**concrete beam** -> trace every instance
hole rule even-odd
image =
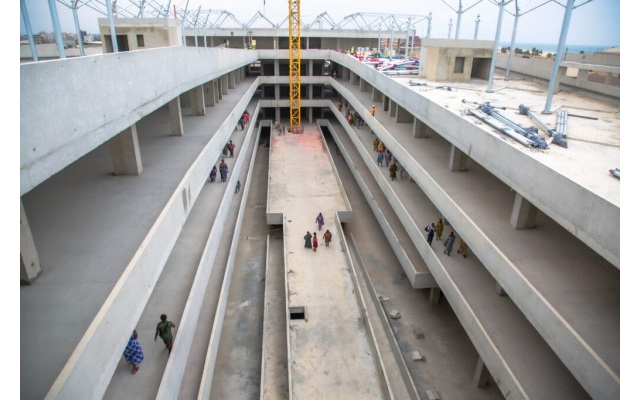
[[[109,146],[115,175],[137,175],[141,174],[143,169],[140,154],[136,125],[133,125],[118,135],[112,138],[109,142]]]
[[[22,198],[20,201],[20,281],[21,285],[30,285],[41,275],[42,271],[37,251],[23,205]]]
[[[184,134],[180,97],[179,96],[172,100],[168,104],[170,113],[171,127],[171,136],[183,136]]]
[[[526,199],[518,193],[516,193],[510,221],[511,225],[517,230],[524,229],[530,229],[535,228],[536,224],[537,213],[538,211],[536,207]]]

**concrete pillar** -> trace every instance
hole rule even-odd
[[[399,123],[405,123],[407,122],[412,123],[414,118],[412,114],[410,113],[404,108],[399,105],[397,105],[396,122]]]
[[[183,136],[184,132],[182,119],[181,108],[180,97],[177,97],[169,102],[169,106],[171,125],[171,136]]]
[[[185,107],[190,108],[192,103],[192,98],[189,92],[189,91],[186,92],[181,94],[180,96],[180,100],[181,106]]]
[[[560,66],[558,70],[558,74],[557,77],[558,77],[555,81],[555,85],[553,89],[553,94],[558,93],[560,84],[560,77],[566,76],[567,72],[567,67],[564,67]]]
[[[281,96],[280,85],[276,84],[274,88],[275,100],[280,100]]]
[[[362,79],[360,79],[359,86],[359,90],[362,92],[366,92],[371,91],[371,86],[366,80]]]
[[[23,205],[22,199],[20,199],[20,281],[21,285],[31,285],[42,272],[40,263],[37,251]]]
[[[496,293],[500,296],[507,296],[507,294],[506,292],[498,282],[496,282],[495,287]]]
[[[466,154],[461,151],[453,145],[451,145],[451,149],[449,163],[449,168],[453,171],[467,171],[466,165],[467,159]]]
[[[228,78],[229,86],[230,89],[235,89],[236,85],[236,76],[234,71],[232,71],[227,74]]]
[[[312,124],[313,122],[313,107],[308,107],[308,114],[309,124]]]
[[[375,102],[381,102],[383,97],[383,95],[381,91],[372,86],[372,101]]]
[[[427,138],[429,137],[427,133],[428,129],[427,130],[427,125],[417,118],[414,117],[413,126],[413,137],[416,138]]]
[[[220,80],[216,79],[212,81],[213,86],[213,90],[214,102],[217,103],[220,99],[220,94],[219,81]]]
[[[429,300],[430,304],[435,305],[439,304],[441,295],[441,291],[440,288],[436,287],[431,287],[433,288],[430,288]]]
[[[278,59],[274,60],[274,76],[276,77],[280,76],[279,72],[280,64],[280,60],[276,60]]]
[[[214,83],[213,81],[209,81],[203,84],[204,94],[205,106],[207,106],[211,107],[215,106],[215,90]]]
[[[349,79],[349,84],[352,85],[356,85],[357,83],[357,75],[355,73],[351,73]]]
[[[479,356],[478,361],[476,366],[476,370],[474,376],[474,382],[477,387],[484,387],[488,385],[490,381],[490,374],[483,361]]]
[[[308,67],[307,76],[313,76],[313,60],[308,60]],[[308,41],[308,38],[307,39]]]
[[[516,194],[511,216],[511,224],[516,230],[525,229],[530,229],[534,228],[537,216],[537,208],[524,198],[518,193]]]
[[[202,85],[198,85],[189,91],[190,103],[191,115],[196,115],[201,116],[205,115],[205,108],[204,91]]]
[[[115,175],[138,175],[143,171],[141,160],[136,125],[134,124],[108,141]]]
[[[243,74],[244,70],[243,68],[239,68],[234,71],[236,83],[237,86],[243,78]]]
[[[397,104],[395,101],[391,100],[390,99],[389,106],[389,114],[391,118],[396,117],[397,113]]]
[[[222,81],[222,94],[224,95],[228,95],[229,93],[229,78],[228,74],[225,74],[221,77]]]
[[[390,103],[390,99],[388,96],[384,96],[383,94],[383,106],[382,111],[389,111]]]

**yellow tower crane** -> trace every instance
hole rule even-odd
[[[289,67],[290,89],[290,128],[292,133],[302,133],[301,119],[300,115],[301,111],[301,98],[300,55],[301,50],[300,47],[300,0],[289,0]]]

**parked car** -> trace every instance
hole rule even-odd
[[[379,69],[379,71],[385,74],[390,75],[417,75],[419,70],[419,65],[417,65],[412,62],[404,62],[406,63],[388,65],[384,67]]]

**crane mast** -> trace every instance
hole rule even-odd
[[[301,28],[300,13],[300,0],[289,0],[289,69],[290,91],[290,128],[292,133],[302,133],[301,120],[300,116],[301,110],[301,98],[300,55],[301,51],[300,46],[300,32]]]

